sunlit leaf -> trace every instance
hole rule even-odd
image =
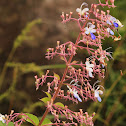
[[[24,113],[30,118],[26,118],[25,120],[30,123],[34,125],[38,125],[39,124],[39,120],[35,115],[28,113]],[[27,116],[23,115],[22,118],[25,118]]]
[[[59,80],[60,80],[60,76],[58,74],[54,73],[54,77],[55,77]]]
[[[9,126],[14,126],[13,122],[9,122],[8,125]]]
[[[0,122],[0,126],[6,126],[6,124],[1,121]]]
[[[51,99],[51,95],[47,92],[45,92],[49,99]]]
[[[46,52],[49,52],[49,49],[47,49]]]
[[[64,108],[65,106],[60,102],[56,102],[54,105],[58,106],[56,107],[60,107]]]
[[[39,100],[43,101],[46,105],[47,101],[50,101],[50,98],[46,97],[43,98]]]
[[[49,124],[52,124],[52,122],[47,118],[45,118],[41,126]],[[52,125],[50,125],[50,126],[51,126]]]
[[[79,62],[74,60],[71,64],[77,64],[75,63]]]

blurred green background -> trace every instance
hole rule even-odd
[[[45,58],[46,49],[49,47],[56,47],[56,41],[60,39],[61,43],[68,41],[75,41],[78,34],[78,29],[75,23],[62,24],[60,16],[62,12],[68,13],[71,11],[75,12],[76,8],[80,7],[81,3],[85,0],[10,0],[0,0],[0,113],[5,114],[9,114],[12,109],[16,112],[29,112],[41,117],[45,110],[44,104],[38,100],[46,95],[41,90],[46,90],[46,86],[42,87],[37,91],[35,89],[35,81],[34,76],[36,75],[40,76],[44,73],[46,69],[50,69],[62,75],[63,69],[66,65],[58,65],[64,63],[56,57],[53,60],[49,61]],[[106,39],[103,43],[103,50],[111,46],[113,53],[114,61],[112,59],[108,64],[108,68],[106,71],[106,77],[100,83],[105,86],[105,92],[102,98],[104,100],[100,103],[91,101],[80,103],[76,105],[71,102],[64,102],[65,104],[69,104],[69,108],[70,108],[74,111],[78,111],[80,107],[85,111],[88,111],[90,115],[94,112],[96,112],[94,119],[94,124],[98,126],[102,125],[107,126],[126,126],[126,97],[125,99],[126,89],[126,28],[126,0],[115,1],[116,8],[112,8],[110,14],[120,20],[125,27],[119,29],[119,31],[122,36],[122,40],[115,42],[110,38],[106,38]],[[79,51],[80,54],[77,59],[84,62],[85,61],[84,56],[85,51]],[[94,0],[88,0],[89,5],[93,2],[97,2]],[[53,116],[48,115],[49,119],[53,119]],[[77,16],[76,12],[73,16]],[[121,75],[120,69],[123,73]],[[103,8],[104,11],[107,8]]]

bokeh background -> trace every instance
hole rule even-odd
[[[53,71],[62,75],[63,69],[66,65],[59,65],[64,63],[57,57],[50,61],[45,58],[46,49],[49,47],[55,47],[57,39],[62,42],[62,43],[66,41],[75,41],[78,34],[78,29],[75,23],[62,24],[60,16],[62,12],[68,13],[71,11],[76,13],[72,14],[77,17],[77,13],[75,12],[76,8],[81,6],[82,2],[87,2],[89,5],[93,2],[98,2],[95,0],[0,0],[0,113],[5,114],[9,114],[12,109],[16,112],[28,112],[36,115],[41,117],[45,110],[44,105],[39,99],[46,95],[41,91],[43,90],[47,91],[45,86],[41,88],[37,92],[35,89],[35,81],[34,76],[36,75],[41,76],[47,69],[51,69]],[[120,34],[122,35],[122,39],[120,41],[114,42],[111,38],[107,38],[103,43],[103,50],[109,47],[113,47],[109,50],[113,52],[114,62],[112,59],[108,64],[108,68],[106,72],[106,77],[101,81],[101,85],[104,85],[106,89],[103,98],[102,96],[103,101],[101,103],[89,101],[81,104],[76,105],[71,102],[67,102],[63,101],[63,103],[68,104],[73,111],[77,111],[82,107],[84,111],[88,111],[90,115],[94,112],[96,112],[94,119],[94,124],[98,126],[102,125],[107,126],[126,126],[126,97],[125,99],[126,91],[126,26],[126,0],[115,0],[115,5],[117,6],[115,9],[111,8],[111,14],[118,19],[124,24],[124,27],[119,29]],[[77,58],[78,60],[85,61],[85,51],[79,51],[80,54]],[[52,117],[49,113],[48,118],[53,119],[53,115]],[[107,8],[102,8],[105,10]]]

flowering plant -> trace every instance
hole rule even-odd
[[[88,4],[84,2],[80,7],[75,10],[78,14],[78,18],[73,18],[72,16],[73,12],[70,12],[70,14],[66,14],[62,13],[61,17],[62,19],[62,23],[66,23],[72,21],[76,22],[80,30],[80,32],[75,42],[68,41],[60,45],[60,41],[57,41],[57,45],[55,49],[53,48],[47,48],[46,58],[49,60],[54,58],[53,57],[57,55],[59,57],[65,62],[66,66],[63,74],[61,78],[58,74],[54,73],[53,76],[48,69],[46,72],[46,74],[41,76],[42,77],[35,76],[36,82],[35,80],[36,90],[38,90],[40,86],[47,84],[47,91],[45,92],[48,97],[45,97],[39,100],[45,103],[46,110],[42,117],[40,122],[37,117],[31,114],[27,113],[17,113],[11,112],[11,114],[6,116],[0,115],[0,121],[5,124],[10,125],[20,126],[24,121],[31,123],[36,126],[53,125],[58,125],[56,126],[62,125],[66,126],[73,125],[77,126],[79,124],[83,125],[84,124],[88,125],[93,126],[93,118],[95,114],[90,115],[86,112],[85,112],[80,108],[79,112],[75,112],[69,109],[68,106],[60,102],[54,102],[57,97],[62,99],[69,100],[77,104],[80,102],[86,101],[90,99],[95,102],[99,101],[100,103],[102,100],[101,95],[103,94],[104,88],[102,85],[95,85],[101,81],[96,81],[93,85],[91,84],[92,80],[97,75],[104,79],[105,75],[105,70],[107,66],[107,61],[109,61],[109,58],[113,59],[111,52],[106,52],[110,47],[103,51],[102,45],[102,41],[106,37],[110,37],[116,41],[120,40],[121,36],[118,31],[118,27],[123,27],[122,23],[114,17],[110,15],[110,11],[105,12],[101,10],[101,11],[97,8],[100,6],[105,7],[103,6],[111,7],[115,8],[114,0],[110,0],[111,5],[108,4],[108,0],[105,0],[106,4],[102,4],[100,0],[98,4],[91,4],[90,10],[88,7]],[[87,50],[87,51],[90,56],[85,59],[85,62],[73,60],[73,57],[77,54],[79,49],[83,50]],[[55,119],[53,123],[48,119],[46,117],[49,111],[54,115]],[[63,122],[58,115],[65,116],[67,120]],[[117,32],[119,36],[117,38],[114,34],[114,32]],[[60,88],[64,86],[68,90],[66,91]],[[47,79],[52,80],[47,83]],[[18,116],[21,119],[16,120]],[[76,68],[79,67],[79,69]],[[14,122],[12,123],[9,122]]]

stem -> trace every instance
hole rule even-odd
[[[72,54],[69,59],[66,65],[66,67],[63,74],[62,78],[59,84],[58,88],[53,96],[51,101],[53,101],[53,103],[56,98],[59,91],[62,86],[64,80],[66,76],[68,69],[68,67],[71,61],[72,61],[73,55],[74,54]],[[49,111],[48,107],[45,112],[40,121],[38,126],[42,126],[41,125]],[[76,41],[75,46],[77,45],[79,40],[80,40],[81,32],[80,32],[78,36]]]
[[[3,81],[4,80],[7,68],[8,67],[7,64],[12,58],[16,49],[14,48],[12,48],[12,49],[3,67],[0,77],[0,91],[1,89],[1,88]]]

